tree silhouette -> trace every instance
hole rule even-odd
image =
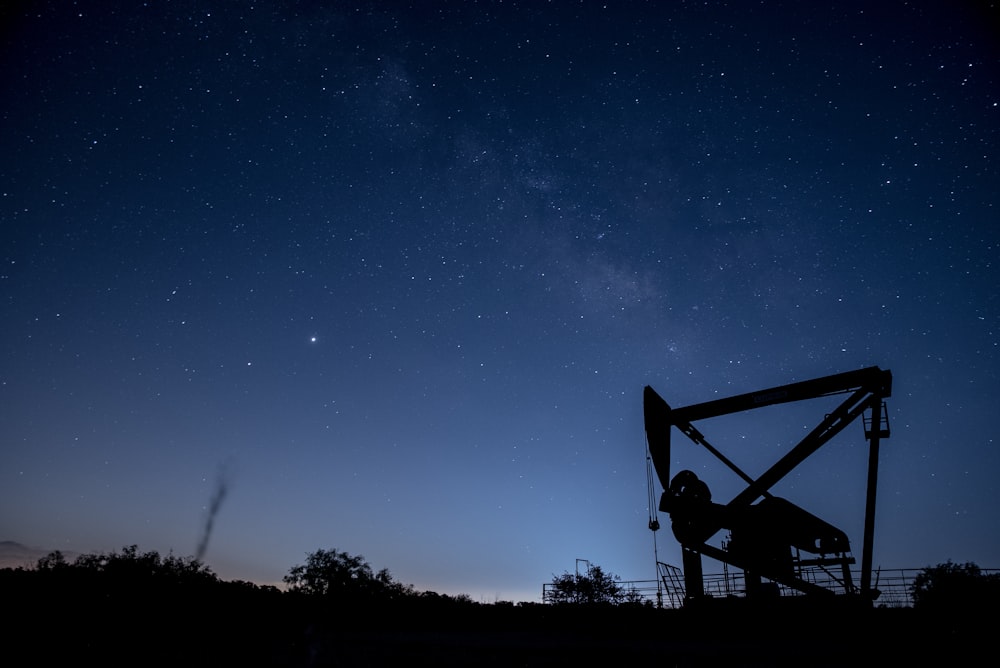
[[[62,552],[58,550],[49,553],[38,560],[36,566],[37,570],[42,571],[52,571],[69,567],[70,565]]]
[[[200,584],[217,582],[218,578],[209,567],[193,557],[181,557],[170,555],[163,557],[156,551],[140,552],[135,544],[123,548],[121,552],[100,553],[80,555],[72,564],[73,570],[100,574],[112,582],[128,583],[132,585],[149,582],[166,585],[189,584]],[[39,570],[57,568],[65,564],[62,554],[56,551],[39,560],[38,565]]]
[[[387,568],[375,573],[361,555],[354,555],[334,549],[330,550],[320,549],[307,555],[306,564],[293,566],[283,580],[289,586],[289,591],[330,599],[351,601],[394,598],[412,593],[412,588],[395,582]]]
[[[619,583],[621,578],[613,574],[607,573],[599,566],[595,565],[589,565],[584,574],[572,574],[565,572],[559,576],[554,576],[551,588],[548,593],[548,597],[551,602],[559,604],[573,603],[578,604],[618,604],[626,601],[627,595]]]
[[[984,574],[978,566],[971,562],[956,564],[950,560],[937,566],[924,568],[914,580],[912,587],[914,608],[928,610],[955,612],[965,609],[978,609],[981,604],[995,601],[1000,593],[1000,574]]]

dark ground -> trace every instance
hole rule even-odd
[[[932,614],[908,608],[882,609],[843,604],[814,605],[787,599],[750,606],[744,600],[697,609],[663,610],[648,607],[481,604],[442,597],[411,597],[377,604],[324,600],[259,589],[245,583],[143,587],[109,586],[105,579],[63,581],[5,571],[0,579],[6,623],[0,636],[7,657],[21,657],[21,663],[98,665],[104,668],[138,664],[200,666],[481,666],[636,665],[641,662],[670,667],[753,666],[954,665],[977,664],[991,646],[997,618],[993,610],[954,610]]]
[[[176,600],[170,606],[151,610],[140,605],[108,610],[104,605],[25,611],[5,630],[7,653],[35,658],[43,664],[84,661],[105,667],[141,663],[178,663],[189,666],[241,665],[248,666],[370,666],[387,665],[490,666],[615,665],[649,660],[659,666],[844,666],[886,661],[894,665],[960,665],[985,651],[986,629],[947,627],[910,609],[864,610],[845,614],[775,611],[683,611],[644,609],[559,609],[549,606],[475,606],[465,610],[331,611],[308,613],[277,602],[274,607],[247,606],[242,608]]]
[[[572,611],[563,616],[560,611],[536,615],[536,611],[495,624],[485,614],[480,623],[426,624],[424,629],[319,633],[314,639],[316,665],[380,665],[400,661],[419,665],[479,666],[621,665],[647,661],[656,666],[851,666],[887,662],[890,666],[961,665],[982,658],[986,643],[985,633],[974,637],[954,629],[945,629],[906,610],[870,610],[845,616],[811,613],[798,616],[773,611],[693,614],[687,611],[609,611]]]

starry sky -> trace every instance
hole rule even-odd
[[[238,2],[201,0],[143,3],[19,2],[2,10],[0,66],[0,539],[73,553],[139,548],[201,557],[222,578],[274,583],[317,548],[345,550],[417,588],[485,600],[540,600],[542,585],[585,559],[630,581],[655,578],[654,537],[650,530],[641,392],[649,384],[674,407],[870,366],[892,370],[891,438],[882,442],[873,565],[915,569],[949,560],[1000,568],[1000,455],[995,418],[1000,387],[1000,271],[997,10],[977,2]],[[867,449],[859,423],[834,439],[772,490],[847,532],[860,563]],[[698,423],[709,440],[752,476],[762,473],[838,404],[819,399]],[[698,473],[723,503],[745,484],[695,446],[676,437],[673,462]],[[660,560],[680,565],[680,551],[664,516],[655,543]]]

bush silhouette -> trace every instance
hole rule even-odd
[[[388,570],[384,568],[376,573],[362,556],[336,550],[320,549],[307,555],[306,564],[293,566],[283,580],[288,586],[289,591],[334,601],[356,603],[361,601],[370,602],[397,599],[414,593],[411,587],[395,582]]]
[[[952,613],[956,612],[978,610],[985,604],[995,601],[1000,592],[1000,574],[984,574],[978,566],[971,562],[957,564],[950,560],[936,566],[924,568],[916,577],[912,586],[914,608],[920,610],[940,611]]]
[[[551,602],[559,604],[618,604],[626,601],[630,596],[619,584],[620,578],[613,574],[605,572],[599,565],[588,565],[586,572],[582,574],[571,574],[567,572],[553,578],[551,588],[548,593],[548,597]]]

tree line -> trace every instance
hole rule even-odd
[[[323,601],[351,606],[365,604],[385,604],[409,599],[446,600],[458,603],[473,603],[467,595],[452,596],[420,591],[395,579],[388,569],[374,570],[364,557],[335,549],[320,549],[308,554],[305,563],[293,566],[283,578],[285,589],[270,585],[260,585],[242,580],[224,581],[208,566],[194,557],[162,556],[156,551],[141,551],[135,544],[116,551],[80,555],[71,561],[60,551],[53,551],[39,559],[33,567],[0,569],[0,576],[6,589],[30,585],[43,592],[100,593],[99,600],[141,593],[145,596],[170,592],[208,595],[239,591],[273,597],[282,596],[290,601]]]
[[[241,581],[224,581],[199,559],[140,551],[135,545],[109,553],[82,555],[71,561],[58,551],[44,556],[32,567],[0,570],[0,591],[12,619],[4,627],[11,646],[34,652],[42,663],[99,661],[106,666],[146,661],[200,665],[373,665],[404,660],[425,649],[443,652],[445,660],[469,651],[465,644],[495,633],[490,651],[519,663],[521,655],[503,644],[517,637],[529,645],[541,638],[558,638],[580,658],[590,657],[586,642],[613,638],[629,651],[637,651],[630,643],[652,638],[669,649],[677,640],[717,648],[726,640],[760,643],[774,637],[799,639],[808,652],[817,627],[816,617],[778,609],[749,617],[705,618],[704,611],[660,610],[639,601],[614,573],[592,564],[583,572],[554,574],[544,603],[476,603],[466,595],[452,596],[418,590],[395,579],[387,569],[376,570],[361,556],[334,549],[318,549],[284,575],[284,588]],[[877,635],[907,638],[912,655],[953,659],[955,653],[990,636],[990,617],[983,614],[1000,592],[1000,575],[985,573],[974,564],[946,563],[924,569],[913,583],[914,610],[886,610],[884,617],[827,615],[851,640],[833,658],[851,657]],[[884,651],[897,658],[895,646]]]
[[[112,596],[118,587],[146,594],[182,590],[208,592],[213,588],[254,592],[272,597],[285,593],[291,599],[334,602],[346,605],[377,604],[382,605],[417,600],[471,604],[473,599],[463,594],[453,596],[417,590],[411,585],[397,581],[388,569],[374,570],[364,557],[335,549],[320,549],[307,554],[304,563],[293,566],[283,578],[284,593],[278,587],[241,581],[223,581],[206,565],[195,557],[163,556],[154,551],[142,552],[134,544],[117,551],[81,555],[71,562],[58,550],[39,558],[33,568],[0,569],[7,589],[15,582],[27,583],[68,588],[98,587],[106,598]],[[913,608],[929,610],[954,610],[965,607],[976,607],[983,602],[994,603],[1000,595],[1000,573],[985,573],[975,562],[958,563],[950,561],[921,569],[911,585]],[[585,572],[555,574],[545,588],[544,603],[559,605],[618,605],[643,603],[642,598],[637,592],[622,585],[620,577],[598,565],[588,564]]]

